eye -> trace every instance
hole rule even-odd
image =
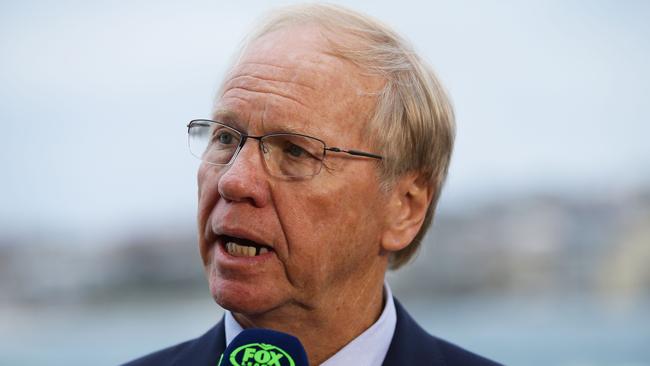
[[[218,143],[226,145],[232,144],[234,141],[235,137],[232,132],[225,130],[220,130],[222,131],[217,131],[215,134],[215,139]]]
[[[299,146],[294,144],[291,144],[285,148],[285,152],[294,157],[298,158],[303,156],[307,153],[303,148]]]

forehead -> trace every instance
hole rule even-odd
[[[376,99],[376,92],[384,83],[377,78],[365,76],[357,66],[332,54],[328,49],[327,41],[318,28],[313,26],[301,26],[274,31],[263,36],[250,44],[231,71],[223,85],[223,91],[216,105],[215,118],[227,119],[252,132],[263,133],[284,130],[291,132],[318,134],[323,137],[340,134],[342,127],[348,131],[362,129],[373,110]]]

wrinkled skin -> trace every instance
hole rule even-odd
[[[387,254],[381,245],[388,217],[384,214],[388,196],[380,191],[378,163],[371,159],[354,157],[338,153],[328,153],[324,169],[314,178],[298,180],[273,177],[266,170],[257,142],[249,140],[231,167],[218,167],[202,163],[198,173],[199,199],[198,220],[200,250],[212,295],[219,305],[232,311],[241,325],[267,327],[297,334],[305,345],[312,365],[320,363],[373,323],[381,311],[383,278],[387,265]],[[383,80],[361,75],[362,71],[349,62],[327,54],[326,42],[316,27],[301,26],[272,32],[254,42],[229,74],[217,103],[214,118],[229,122],[250,135],[260,135],[272,132],[298,132],[322,139],[330,146],[373,151],[364,138],[364,129],[377,100],[370,94],[382,88]],[[223,233],[252,240],[273,247],[268,255],[250,258],[235,258],[224,252],[216,238]],[[331,339],[323,339],[322,334],[329,334]]]

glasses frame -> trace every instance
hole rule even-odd
[[[206,119],[193,119],[187,124],[188,132],[188,145],[189,143],[190,129],[200,123],[217,124],[226,127],[235,131],[241,135],[241,139],[233,155],[227,163],[223,164],[216,163],[204,160],[198,157],[192,153],[192,155],[207,163],[218,166],[229,166],[234,162],[248,139],[253,139],[258,141],[260,150],[264,153],[263,142],[262,140],[266,137],[273,136],[298,136],[313,139],[322,143],[323,149],[322,160],[326,157],[328,152],[344,153],[350,155],[370,158],[379,160],[383,160],[383,156],[367,152],[354,149],[346,149],[327,145],[323,140],[315,137],[303,134],[286,132],[278,133],[272,133],[256,136],[245,133],[223,122]],[[323,164],[321,159],[321,165],[318,170],[312,175],[303,176],[305,177],[314,176],[320,173]],[[292,176],[281,175],[281,176],[290,177]]]

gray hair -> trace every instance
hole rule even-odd
[[[281,8],[272,13],[249,35],[244,44],[242,53],[250,43],[270,32],[294,25],[313,24],[320,26],[326,33],[333,54],[349,61],[363,69],[386,80],[384,87],[378,94],[374,114],[368,123],[370,144],[385,157],[381,164],[381,178],[384,189],[388,190],[399,177],[409,173],[415,173],[421,178],[426,180],[432,189],[433,195],[421,229],[409,245],[391,255],[390,266],[394,270],[408,262],[415,254],[426,232],[431,225],[442,187],[446,178],[454,142],[455,127],[453,110],[449,99],[430,66],[416,54],[408,42],[387,26],[372,18],[339,6],[319,4],[306,4]]]

